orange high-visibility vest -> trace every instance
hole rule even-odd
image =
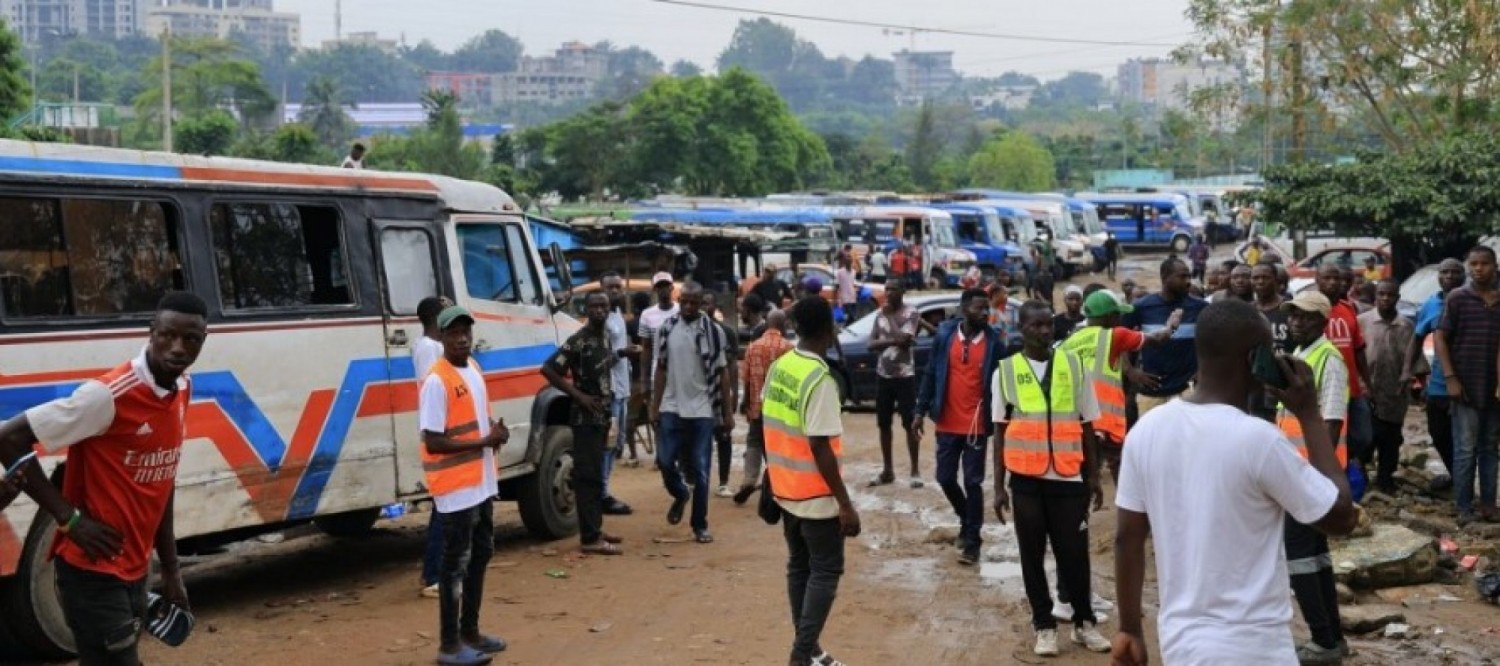
[[[1108,434],[1118,444],[1123,444],[1126,432],[1125,395],[1121,369],[1111,366],[1109,360],[1112,349],[1113,333],[1108,327],[1088,326],[1072,334],[1063,344],[1062,348],[1077,354],[1089,367],[1089,378],[1100,408],[1100,417],[1093,425],[1096,431]]]
[[[430,452],[424,442],[421,458],[428,491],[434,495],[444,495],[480,485],[484,482],[484,449],[478,449],[457,453],[438,454]],[[443,382],[447,398],[447,411],[444,436],[460,443],[480,440],[480,423],[469,388],[457,369],[445,358],[441,358],[430,371]],[[479,365],[470,357],[469,367],[479,372]],[[484,417],[489,419],[489,407],[486,403]]]
[[[762,412],[766,457],[773,494],[779,501],[822,510],[838,511],[832,491],[818,470],[813,456],[809,438],[805,433],[805,417],[808,400],[819,383],[829,380],[827,367],[823,360],[793,351],[783,355],[774,362],[767,375]],[[830,445],[836,457],[842,454],[841,437],[831,437]]]
[[[1084,461],[1083,430],[1074,395],[1077,387],[1087,387],[1082,364],[1075,353],[1057,348],[1050,363],[1051,389],[1049,393],[1042,392],[1041,383],[1023,354],[1015,354],[997,369],[1004,393],[1014,407],[1005,435],[1004,465],[1011,473],[1035,477],[1044,476],[1050,468],[1061,477],[1078,477],[1081,473]]]
[[[1327,338],[1322,338],[1306,355],[1305,360],[1315,373],[1315,385],[1320,396],[1327,365],[1330,361],[1344,362],[1341,353]],[[1284,405],[1278,405],[1277,426],[1297,448],[1297,452],[1304,460],[1308,459],[1305,436],[1300,421],[1285,409]],[[1347,468],[1347,452],[1340,433],[1334,440],[1334,452],[1341,467]],[[1350,397],[1347,386],[1343,397],[1346,403]]]

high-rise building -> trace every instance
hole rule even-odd
[[[894,74],[897,86],[898,101],[903,104],[917,104],[923,100],[944,93],[962,79],[953,66],[953,51],[929,51],[923,52],[903,50],[894,54]]]
[[[142,8],[154,0],[0,0],[0,14],[11,28],[21,35],[24,42],[31,44],[48,39],[76,35],[88,35],[109,38],[120,38],[135,34],[140,31],[143,24]]]
[[[1221,61],[1204,59],[1187,62],[1179,62],[1169,59],[1150,58],[1146,59],[1131,59],[1118,67],[1118,85],[1121,99],[1137,103],[1157,111],[1175,110],[1186,111],[1190,109],[1193,93],[1203,89],[1225,85],[1243,86],[1245,74],[1239,66]]]
[[[607,54],[595,48],[579,42],[568,42],[557,50],[553,56],[536,58],[522,57],[518,71],[494,75],[490,93],[494,103],[530,102],[559,103],[567,100],[591,97],[597,84],[608,75],[609,64]]]
[[[173,35],[200,37],[213,37],[225,39],[237,34],[266,49],[278,46],[301,46],[300,14],[274,11],[272,0],[166,0],[159,6],[154,6],[147,12],[145,25],[148,32],[158,34],[169,27]]]

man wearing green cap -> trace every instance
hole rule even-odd
[[[1180,309],[1171,313],[1166,326],[1148,335],[1120,326],[1120,317],[1135,310],[1110,290],[1099,290],[1089,295],[1082,308],[1086,324],[1066,339],[1062,347],[1077,354],[1085,363],[1090,382],[1100,403],[1101,417],[1094,425],[1105,458],[1113,474],[1118,478],[1119,454],[1126,432],[1123,378],[1130,377],[1133,382],[1139,370],[1129,364],[1127,355],[1148,346],[1158,345],[1170,339],[1180,323],[1182,313]]]
[[[450,305],[436,316],[444,353],[423,381],[419,398],[419,421],[423,445],[421,455],[426,485],[433,498],[434,510],[442,514],[443,548],[439,579],[440,641],[438,661],[442,665],[477,666],[490,663],[493,654],[507,649],[505,640],[480,633],[478,625],[486,569],[493,552],[493,497],[498,489],[494,452],[509,440],[509,432],[503,421],[493,421],[483,370],[471,356],[474,316],[465,308]]]

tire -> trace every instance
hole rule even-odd
[[[357,538],[369,534],[380,515],[381,507],[376,507],[347,512],[320,516],[313,519],[314,524],[326,535],[337,538]]]
[[[1184,235],[1179,235],[1172,238],[1170,245],[1171,251],[1175,253],[1182,253],[1187,251],[1189,247],[1189,238]]]
[[[30,658],[46,660],[71,659],[75,649],[74,639],[63,614],[61,598],[57,591],[54,562],[48,556],[56,535],[55,523],[39,509],[27,533],[16,575],[9,578],[0,589],[0,602],[3,606],[9,631]]]
[[[572,443],[571,429],[566,426],[549,426],[545,433],[535,472],[520,479],[518,500],[519,510],[524,525],[533,536],[546,540],[561,539],[578,533],[578,519],[575,496],[571,477],[573,464],[571,455]]]

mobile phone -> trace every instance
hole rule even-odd
[[[1267,343],[1256,349],[1251,360],[1251,374],[1268,387],[1279,389],[1284,389],[1289,386],[1289,382],[1271,344]]]

